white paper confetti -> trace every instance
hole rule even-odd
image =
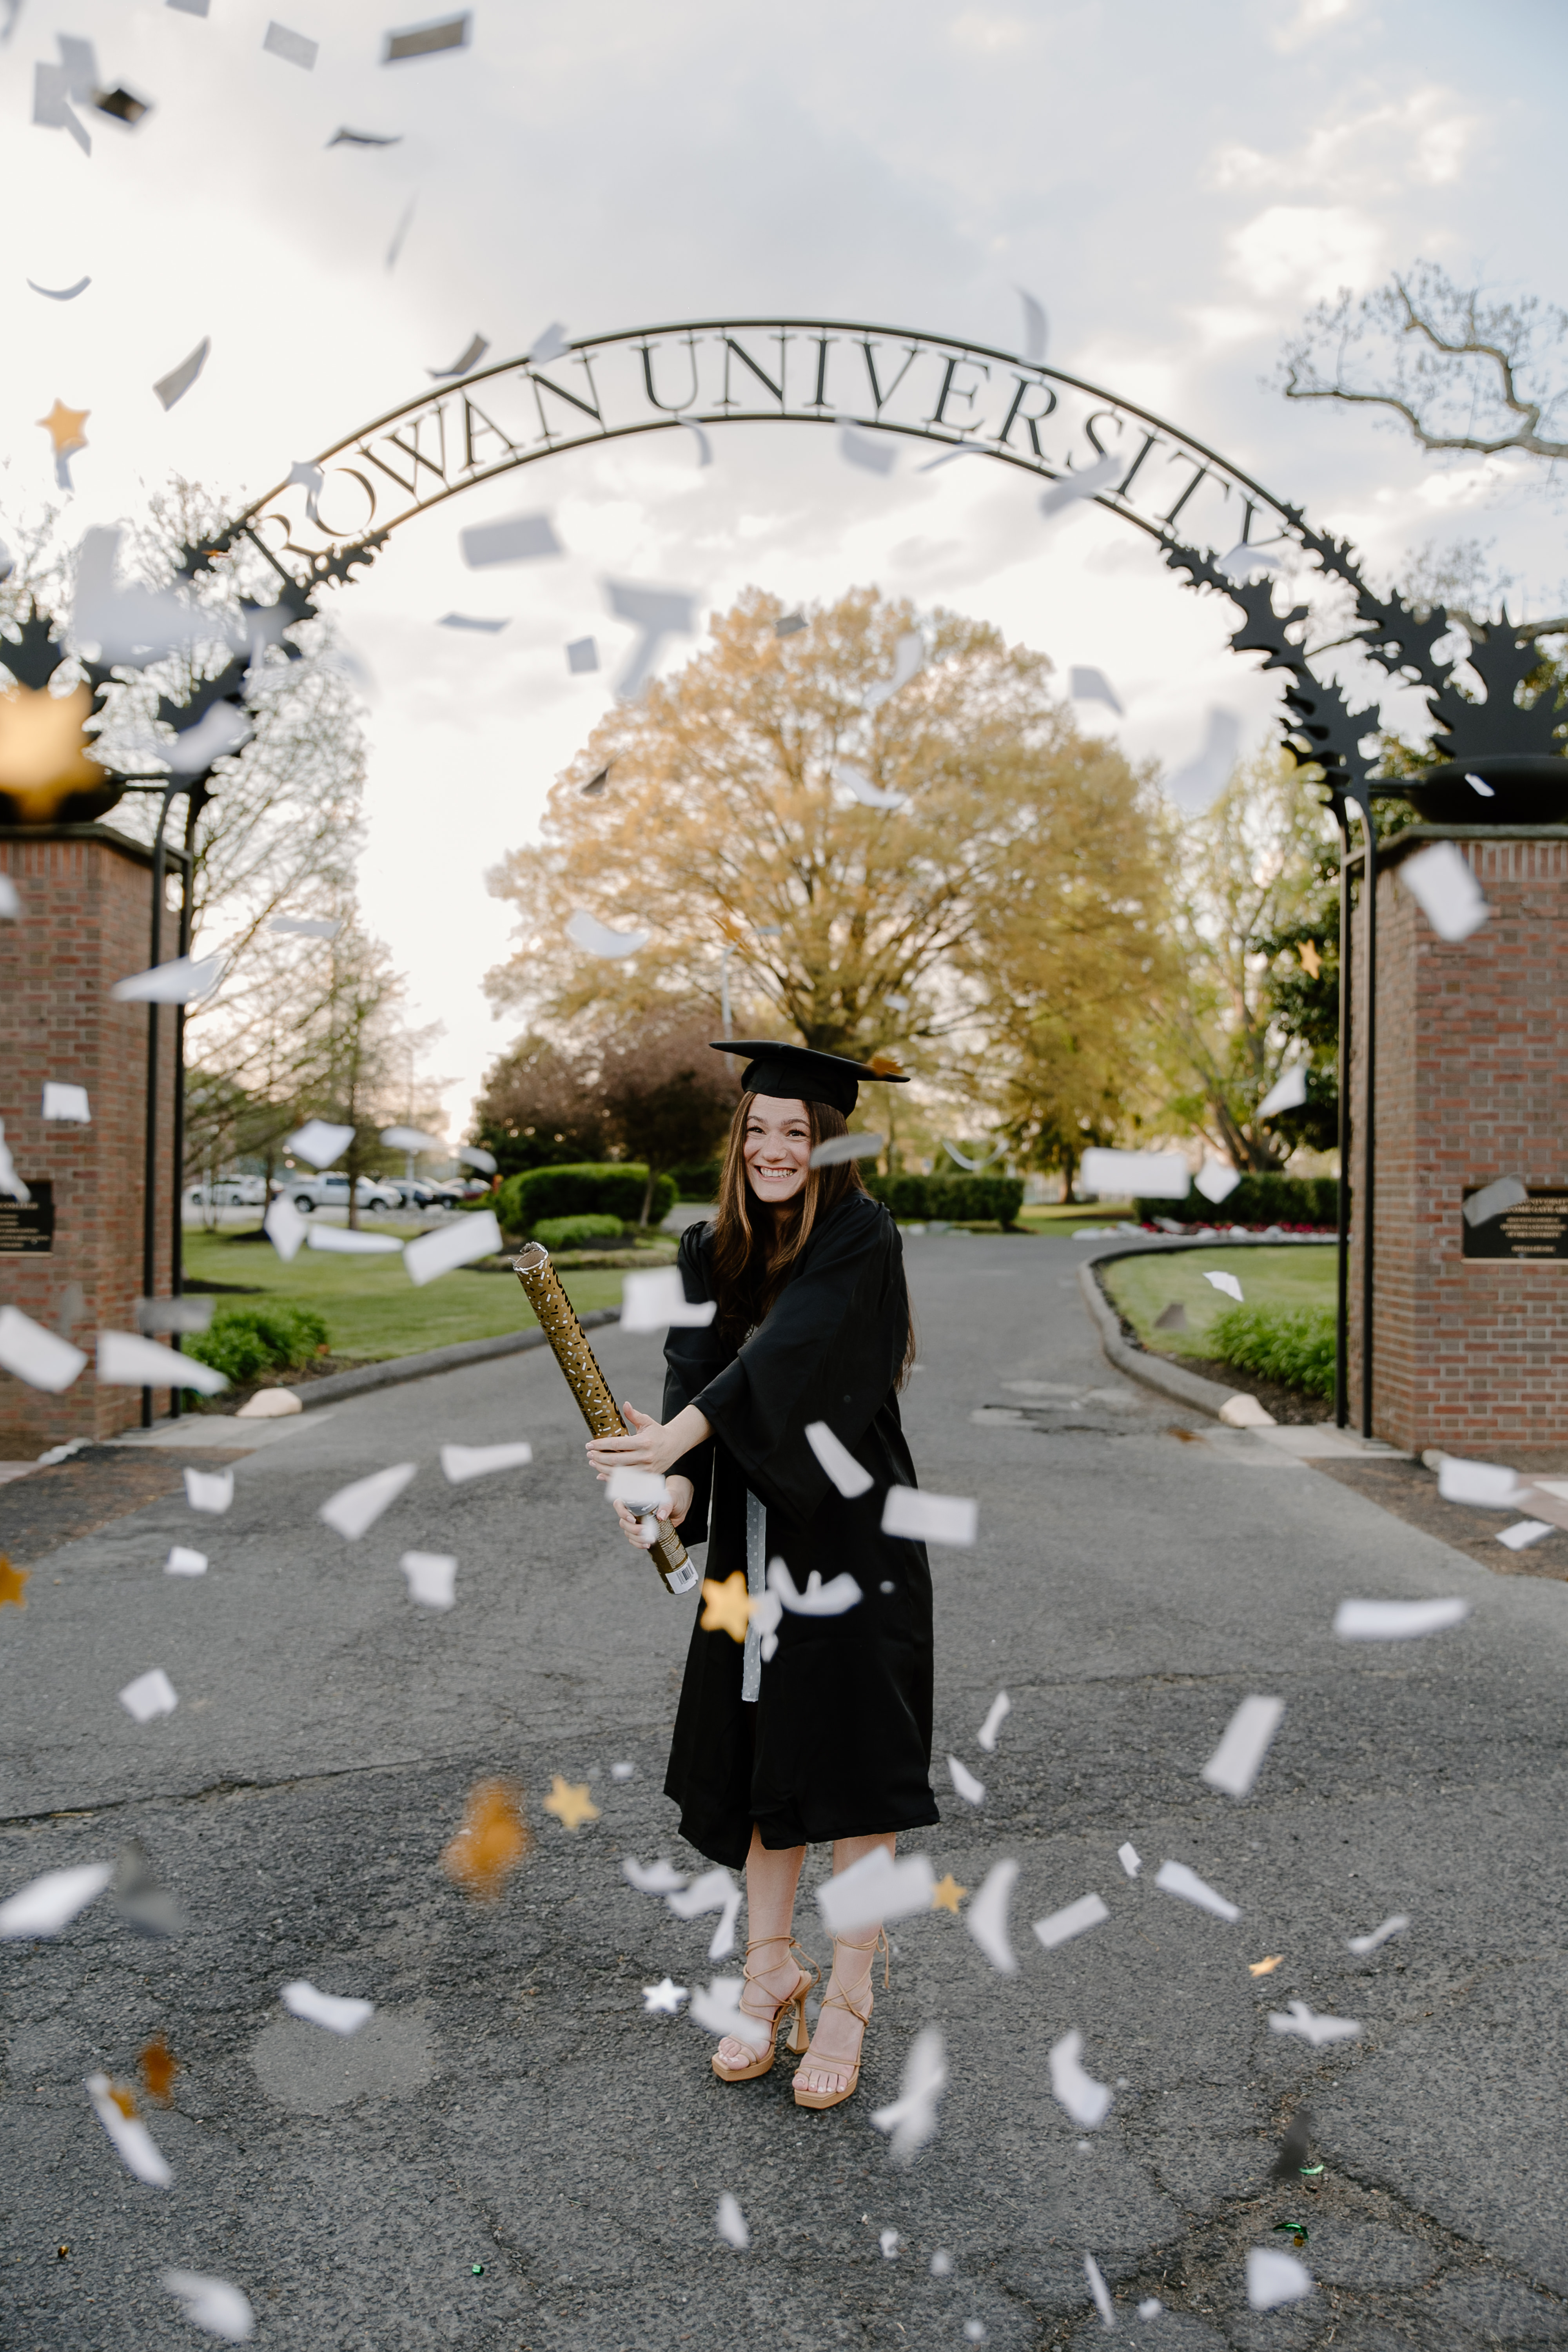
[[[623,700],[636,698],[652,671],[668,635],[695,634],[698,598],[689,593],[646,587],[632,583],[606,580],[603,586],[615,616],[632,623],[642,633],[615,682],[614,692]]]
[[[600,667],[596,641],[591,636],[569,642],[565,647],[569,674],[581,675],[596,673]]]
[[[122,1688],[118,1695],[120,1701],[139,1723],[145,1724],[161,1716],[173,1713],[178,1705],[177,1696],[163,1668],[155,1668],[148,1671]]]
[[[676,1986],[667,1975],[658,1984],[641,1988],[645,2014],[658,2014],[677,2015],[680,2001],[687,1998],[688,1988]]]
[[[873,2128],[892,2134],[890,2154],[896,2165],[906,2166],[937,2131],[937,2104],[947,2082],[943,2037],[938,2027],[927,2026],[917,2034],[905,2059],[898,2101],[871,2113]]]
[[[1531,1519],[1523,1519],[1506,1528],[1497,1531],[1497,1539],[1511,1550],[1516,1551],[1532,1546],[1553,1532],[1552,1524]]]
[[[1398,867],[1399,880],[1417,903],[1430,926],[1445,942],[1459,943],[1473,934],[1492,912],[1469,866],[1454,842],[1439,842],[1415,853]]]
[[[1247,2259],[1247,2290],[1249,2305],[1257,2311],[1268,2311],[1301,2298],[1312,2292],[1314,2283],[1303,2264],[1292,2255],[1273,2248],[1249,2248]]]
[[[1131,1879],[1135,1879],[1140,1874],[1142,1866],[1141,1858],[1131,1843],[1124,1843],[1118,1850],[1118,1857],[1126,1874]]]
[[[250,2303],[239,2289],[221,2278],[174,2269],[163,2273],[162,2283],[166,2291],[183,2300],[183,2315],[189,2323],[221,2339],[235,2342],[248,2341],[254,2333],[254,2314]],[[169,5],[189,6],[189,0],[169,0]]]
[[[635,954],[648,942],[651,934],[640,931],[621,932],[605,926],[588,910],[577,909],[565,925],[567,937],[584,952],[602,959],[617,960]]]
[[[608,1499],[625,1503],[635,1509],[654,1509],[669,1499],[667,1483],[664,1477],[656,1473],[631,1466],[618,1466],[610,1472],[606,1484]]]
[[[1093,2079],[1082,2066],[1083,2034],[1076,2029],[1058,2039],[1047,2052],[1052,2095],[1075,2124],[1081,2128],[1097,2128],[1110,2110],[1115,2095],[1110,2087]]]
[[[205,336],[195,348],[175,367],[153,383],[153,389],[165,412],[171,410],[191,387],[201,374],[210,352],[210,338]]]
[[[1522,1181],[1514,1175],[1498,1179],[1466,1197],[1461,1203],[1464,1220],[1472,1227],[1489,1222],[1510,1209],[1529,1205],[1529,1192]]]
[[[533,1459],[531,1445],[524,1440],[483,1447],[470,1447],[448,1444],[442,1446],[440,1455],[441,1467],[449,1483],[462,1483],[476,1477],[529,1465]]]
[[[312,70],[319,52],[318,43],[275,22],[268,23],[262,45],[264,50],[307,70]]]
[[[1206,1161],[1193,1181],[1199,1192],[1214,1205],[1218,1206],[1236,1190],[1242,1181],[1239,1171],[1226,1162],[1212,1160]]]
[[[187,1500],[194,1510],[217,1515],[225,1513],[231,1507],[234,1497],[234,1471],[229,1468],[209,1473],[187,1465],[183,1473]]]
[[[49,1080],[43,1087],[41,1117],[46,1120],[88,1124],[92,1120],[88,1090],[79,1085]]]
[[[1047,313],[1037,299],[1022,287],[1016,285],[1014,290],[1018,294],[1024,315],[1024,356],[1029,364],[1038,366],[1044,363],[1047,344]]]
[[[379,1471],[338,1491],[321,1507],[318,1517],[346,1539],[358,1539],[373,1526],[416,1475],[416,1464],[405,1463]]]
[[[743,1978],[719,1977],[712,1979],[709,1986],[692,1988],[687,2013],[689,2020],[709,2033],[746,2042],[758,2032],[759,2019],[749,2016],[738,2007],[738,1997],[743,1984]]]
[[[892,439],[883,441],[858,429],[847,422],[840,422],[839,452],[844,460],[860,468],[880,476],[888,476],[896,465],[898,451]]]
[[[1231,549],[1220,559],[1216,568],[1239,585],[1244,584],[1259,571],[1282,572],[1286,567],[1280,557],[1266,550],[1241,542]]]
[[[109,2076],[98,2072],[85,2080],[85,2085],[98,2116],[121,2159],[135,2177],[151,2186],[168,2186],[173,2180],[172,2170],[157,2147],[144,2124],[137,2116],[127,2117],[111,2095]]]
[[[96,1899],[114,1875],[112,1864],[92,1863],[49,1870],[25,1885],[0,1905],[0,1940],[57,1935]]]
[[[1333,2016],[1316,2014],[1305,2001],[1290,2000],[1287,2012],[1268,2012],[1269,2030],[1276,2034],[1299,2036],[1314,2048],[1359,2037],[1363,2030],[1359,2022]]]
[[[1333,1621],[1333,1633],[1342,1640],[1385,1641],[1415,1638],[1458,1625],[1470,1612],[1471,1601],[1458,1597],[1415,1601],[1342,1601]]]
[[[101,1330],[98,1335],[96,1377],[100,1384],[158,1388],[176,1387],[211,1395],[222,1392],[230,1385],[225,1374],[200,1361],[182,1355],[140,1335]]]
[[[683,1889],[688,1884],[687,1877],[663,1857],[646,1866],[630,1854],[622,1858],[623,1874],[636,1889],[648,1894],[666,1895]]]
[[[319,1170],[325,1170],[343,1153],[353,1140],[355,1130],[353,1126],[313,1118],[285,1139],[285,1149],[294,1152]]]
[[[1034,1932],[1047,1951],[1075,1937],[1110,1918],[1109,1907],[1099,1895],[1092,1892],[1034,1923]]]
[[[895,2228],[884,2228],[879,2233],[879,2242],[880,2251],[885,2259],[896,2259],[902,2243],[900,2234]],[[877,2121],[873,2116],[873,2125]]]
[[[1111,488],[1126,471],[1126,460],[1118,453],[1108,453],[1082,471],[1068,471],[1040,497],[1041,514],[1048,517],[1077,501],[1091,499]]]
[[[1137,2313],[1140,2320],[1150,2321],[1160,2315],[1164,2306],[1158,2298],[1150,2297],[1141,2301],[1137,2306]]]
[[[504,1243],[494,1211],[486,1208],[463,1215],[452,1223],[425,1233],[405,1244],[403,1252],[405,1266],[412,1282],[420,1286],[445,1274],[501,1251]]]
[[[815,1147],[810,1153],[808,1164],[814,1169],[877,1158],[885,1147],[886,1138],[861,1131],[830,1138]]]
[[[957,1547],[973,1546],[976,1539],[978,1504],[972,1498],[946,1496],[894,1485],[885,1497],[881,1524],[881,1531],[895,1537]]]
[[[216,990],[222,976],[224,959],[217,955],[199,961],[185,956],[120,980],[110,988],[110,998],[120,1003],[185,1003],[204,999]]]
[[[529,365],[543,365],[568,352],[571,348],[564,323],[557,321],[548,326],[528,349],[524,358]]]
[[[1075,666],[1070,668],[1068,691],[1071,698],[1077,701],[1096,701],[1105,704],[1119,715],[1122,715],[1122,705],[1102,671],[1095,667]]]
[[[1191,1188],[1191,1177],[1187,1163],[1180,1154],[1126,1151],[1106,1148],[1092,1148],[1082,1153],[1077,1186],[1079,1197],[1138,1197],[1185,1199]]]
[[[1215,1751],[1202,1769],[1201,1778],[1209,1785],[1238,1801],[1250,1793],[1286,1709],[1282,1699],[1249,1696],[1237,1708]]]
[[[455,1605],[456,1557],[412,1549],[402,1556],[400,1565],[407,1580],[410,1599],[424,1607],[446,1611]]]
[[[894,668],[891,678],[873,685],[862,697],[862,708],[868,714],[873,713],[901,690],[924,667],[926,649],[923,635],[918,630],[903,632],[896,641]]]
[[[1100,2269],[1091,2253],[1085,2252],[1084,2258],[1084,2268],[1090,2292],[1103,2326],[1107,2331],[1115,2332],[1115,2319],[1109,2290]]]
[[[475,368],[489,347],[489,340],[476,331],[458,360],[448,367],[426,371],[433,380],[437,381],[467,375]]]
[[[651,1333],[669,1328],[704,1328],[712,1322],[718,1307],[715,1300],[688,1302],[679,1267],[671,1266],[640,1274],[627,1274],[624,1284],[620,1329],[629,1333]]]
[[[847,789],[858,802],[866,806],[882,810],[898,810],[908,804],[906,796],[895,791],[885,791],[874,785],[859,766],[847,760],[837,760],[831,770],[836,782]]]
[[[294,1207],[293,1202],[283,1192],[273,1195],[263,1221],[263,1230],[281,1259],[290,1263],[312,1229],[309,1219]]]
[[[984,1805],[985,1795],[984,1787],[956,1757],[950,1755],[947,1759],[951,1780],[955,1791],[965,1802],[976,1807]]]
[[[390,1126],[380,1130],[380,1141],[388,1148],[416,1153],[443,1153],[447,1148],[442,1139],[408,1126]]]
[[[466,528],[458,537],[463,561],[470,569],[559,557],[564,552],[548,515],[535,512]]]
[[[805,1425],[803,1433],[818,1464],[841,1496],[852,1500],[868,1490],[875,1484],[872,1477],[840,1442],[827,1423],[817,1420]]]
[[[1002,1725],[1011,1710],[1011,1702],[1006,1692],[1001,1692],[996,1696],[977,1735],[978,1745],[988,1753],[995,1751]]]
[[[635,1776],[636,1766],[628,1761],[612,1763],[611,1771],[612,1779],[618,1782],[628,1781]]]
[[[0,875],[0,919],[20,919],[23,911],[21,898],[14,882],[8,876]]]
[[[0,1367],[32,1386],[50,1393],[60,1394],[77,1379],[89,1360],[84,1351],[35,1322],[13,1305],[0,1306]]]
[[[283,1985],[279,1998],[291,2014],[344,2037],[358,2032],[375,2012],[372,2001],[359,1998],[334,1996],[320,1991],[310,1981],[299,1979]]]
[[[854,1934],[858,1928],[930,1911],[936,1881],[929,1857],[921,1852],[895,1861],[881,1845],[853,1865],[826,1881],[816,1893],[825,1927],[837,1938]]]
[[[1511,1467],[1444,1454],[1439,1465],[1439,1495],[1446,1501],[1475,1507],[1500,1508],[1515,1505],[1521,1492],[1517,1475]]]
[[[816,1616],[840,1615],[859,1603],[863,1597],[861,1588],[847,1571],[842,1571],[824,1585],[818,1570],[810,1570],[804,1591],[797,1591],[784,1559],[774,1557],[768,1565],[768,1588],[779,1596],[784,1608],[799,1614]]]
[[[1307,1076],[1305,1065],[1298,1064],[1283,1071],[1258,1108],[1256,1115],[1260,1120],[1304,1106],[1307,1097]]]
[[[1223,706],[1210,706],[1206,709],[1204,740],[1195,757],[1167,778],[1164,788],[1172,800],[1189,809],[1205,806],[1225,784],[1236,764],[1241,741],[1241,721],[1237,712]]]
[[[1408,1928],[1410,1922],[1408,1915],[1395,1914],[1387,1918],[1367,1935],[1349,1939],[1347,1947],[1352,1955],[1359,1958],[1365,1958],[1375,1952],[1386,1941]]]
[[[316,1223],[311,1221],[307,1231],[308,1246],[313,1251],[361,1255],[397,1254],[404,1246],[395,1235]]]
[[[1163,1862],[1154,1882],[1159,1889],[1173,1894],[1223,1920],[1233,1923],[1240,1916],[1239,1908],[1212,1888],[1185,1864],[1169,1860]]]
[[[750,2232],[738,2202],[731,2192],[725,2190],[720,2198],[715,2224],[719,2234],[733,2248],[743,2252],[750,2244]]]
[[[174,1544],[171,1549],[164,1564],[164,1573],[187,1577],[202,1576],[207,1572],[208,1559],[206,1555],[195,1549]]]
[[[1239,1302],[1243,1301],[1243,1291],[1240,1282],[1235,1276],[1224,1271],[1209,1271],[1205,1274],[1205,1279],[1215,1289]]]
[[[978,1892],[973,1896],[963,1920],[969,1933],[996,1969],[1004,1973],[1016,1973],[1018,1964],[1008,1939],[1007,1917],[1013,1887],[1018,1874],[1018,1864],[1007,1858],[994,1864]]]

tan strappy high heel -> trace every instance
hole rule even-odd
[[[860,2051],[852,2062],[826,2056],[814,2062],[816,2070],[848,2074],[844,2087],[835,2092],[809,2092],[800,2088],[801,2067],[795,2077],[794,2095],[796,2105],[815,2111],[826,2111],[846,2101],[858,2088],[864,2046],[864,2035],[870,2018],[870,2002],[863,2011],[857,2004],[855,1995],[862,1988],[869,1994],[876,1951],[880,1948],[884,1955],[884,1990],[888,1987],[889,1965],[885,1930],[880,1930],[871,1947],[859,1946],[842,1938],[834,1938],[834,1969],[840,1948],[868,1954],[868,1968],[856,1986],[835,1987],[826,1995],[821,2009],[838,2005],[858,2020],[862,2028]]]
[[[809,2045],[804,2013],[805,2002],[819,1980],[819,1972],[803,1952],[806,1963],[796,1990],[773,2005],[770,2016],[746,2007],[746,1991],[766,1970],[752,1971],[750,1962],[752,1950],[775,1942],[785,1946],[785,1958],[800,1949],[793,1936],[780,1935],[752,1939],[746,1944],[743,1969],[744,1983],[738,2006],[748,2018],[754,2018],[766,2031],[766,2046],[751,2063],[738,2067],[729,2066],[715,2050],[711,2063],[714,2073],[728,2084],[755,2080],[773,2069],[776,2053],[778,2023],[784,2011],[793,2009],[795,2013],[788,2043],[792,2054],[802,2054]]]

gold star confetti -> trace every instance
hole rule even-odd
[[[1320,976],[1321,965],[1321,956],[1314,943],[1310,940],[1303,940],[1298,944],[1297,953],[1303,970],[1314,980]]]
[[[705,1605],[700,1621],[701,1629],[706,1631],[723,1630],[738,1643],[744,1642],[752,1607],[747,1590],[745,1573],[736,1570],[721,1583],[710,1579],[703,1580],[702,1593]]]
[[[134,2119],[138,2111],[133,2090],[130,2085],[110,2082],[108,2096],[127,2120]]]
[[[949,1873],[933,1889],[931,1907],[945,1909],[957,1916],[960,1900],[968,1893],[967,1888],[961,1886]]]
[[[60,799],[84,786],[102,785],[107,772],[103,765],[87,756],[89,741],[83,726],[92,709],[92,689],[83,681],[66,696],[16,685],[0,694],[0,790],[16,802],[23,822],[47,822]]]
[[[574,1832],[583,1822],[600,1818],[600,1810],[590,1800],[586,1784],[569,1784],[557,1773],[553,1776],[551,1792],[542,1801],[543,1809],[556,1817],[564,1828]]]
[[[36,422],[49,433],[56,457],[67,457],[88,446],[83,427],[91,410],[75,411],[68,408],[57,397],[49,415]]]
[[[161,2102],[166,2102],[170,2096],[174,2077],[179,2069],[179,2064],[161,2035],[149,2042],[140,2054],[139,2063],[144,2084],[150,2095]]]
[[[472,1899],[489,1902],[498,1899],[510,1875],[528,1851],[532,1840],[521,1809],[519,1790],[506,1780],[495,1780],[478,1783],[467,1798],[462,1825],[442,1853],[442,1864],[447,1873]]]
[[[1256,1977],[1259,1977],[1270,1974],[1283,1962],[1284,1955],[1267,1956],[1256,1963],[1249,1964],[1249,1973]]]
[[[31,1571],[13,1569],[7,1557],[0,1553],[0,1607],[10,1603],[23,1610],[26,1605],[24,1589]]]

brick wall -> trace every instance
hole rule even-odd
[[[1510,1174],[1538,1186],[1568,1182],[1568,831],[1477,838],[1453,834],[1494,911],[1467,941],[1441,941],[1396,878],[1403,852],[1392,846],[1378,887],[1373,1368],[1372,1383],[1374,1433],[1406,1449],[1439,1448],[1531,1464],[1563,1458],[1568,1443],[1568,1260],[1466,1260],[1461,1254],[1463,1190]],[[1351,1381],[1352,1420],[1359,1426],[1362,1138],[1352,1137]],[[1353,969],[1352,1107],[1363,1099],[1365,972],[1358,911]]]
[[[0,1114],[17,1172],[25,1181],[53,1180],[56,1223],[52,1254],[0,1255],[0,1298],[92,1352],[97,1328],[135,1329],[135,1302],[142,1288],[143,1112],[149,1007],[112,1003],[108,992],[114,981],[147,966],[151,919],[151,854],[104,826],[79,826],[47,834],[0,833],[0,869],[15,882],[23,905],[18,920],[0,920]],[[106,1437],[140,1420],[141,1391],[98,1385],[90,1363],[68,1391],[52,1397],[0,1370],[0,1458],[23,1459],[72,1437]],[[170,1274],[170,1171],[174,1009],[160,1007],[158,1296],[168,1294]],[[39,1113],[46,1078],[85,1086],[93,1115],[90,1126],[44,1123]],[[68,1288],[74,1282],[83,1293],[83,1317],[68,1329],[61,1321]],[[163,957],[177,953],[177,918],[164,916]],[[168,1409],[166,1392],[153,1400],[160,1414]]]

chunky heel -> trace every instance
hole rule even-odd
[[[803,2090],[799,2079],[805,2067],[797,2070],[794,2084],[794,2096],[796,2105],[816,2112],[831,2109],[852,2096],[858,2084],[866,2029],[870,2018],[871,1976],[877,1950],[882,1949],[885,1963],[884,1986],[889,1982],[886,1933],[880,1930],[871,1947],[858,1946],[843,1938],[834,1938],[834,1968],[840,1948],[867,1954],[867,1969],[854,1985],[832,1985],[823,2000],[823,2011],[832,2005],[842,2009],[857,2020],[861,2029],[860,2050],[852,2061],[824,2056],[816,2062],[813,2071],[845,2077],[841,2088],[825,2092]],[[863,1990],[868,2004],[862,2011],[856,1997]]]
[[[806,1990],[803,1989],[794,2004],[794,2019],[786,2046],[790,2055],[803,2055],[809,2047],[809,2034],[805,2016]]]

